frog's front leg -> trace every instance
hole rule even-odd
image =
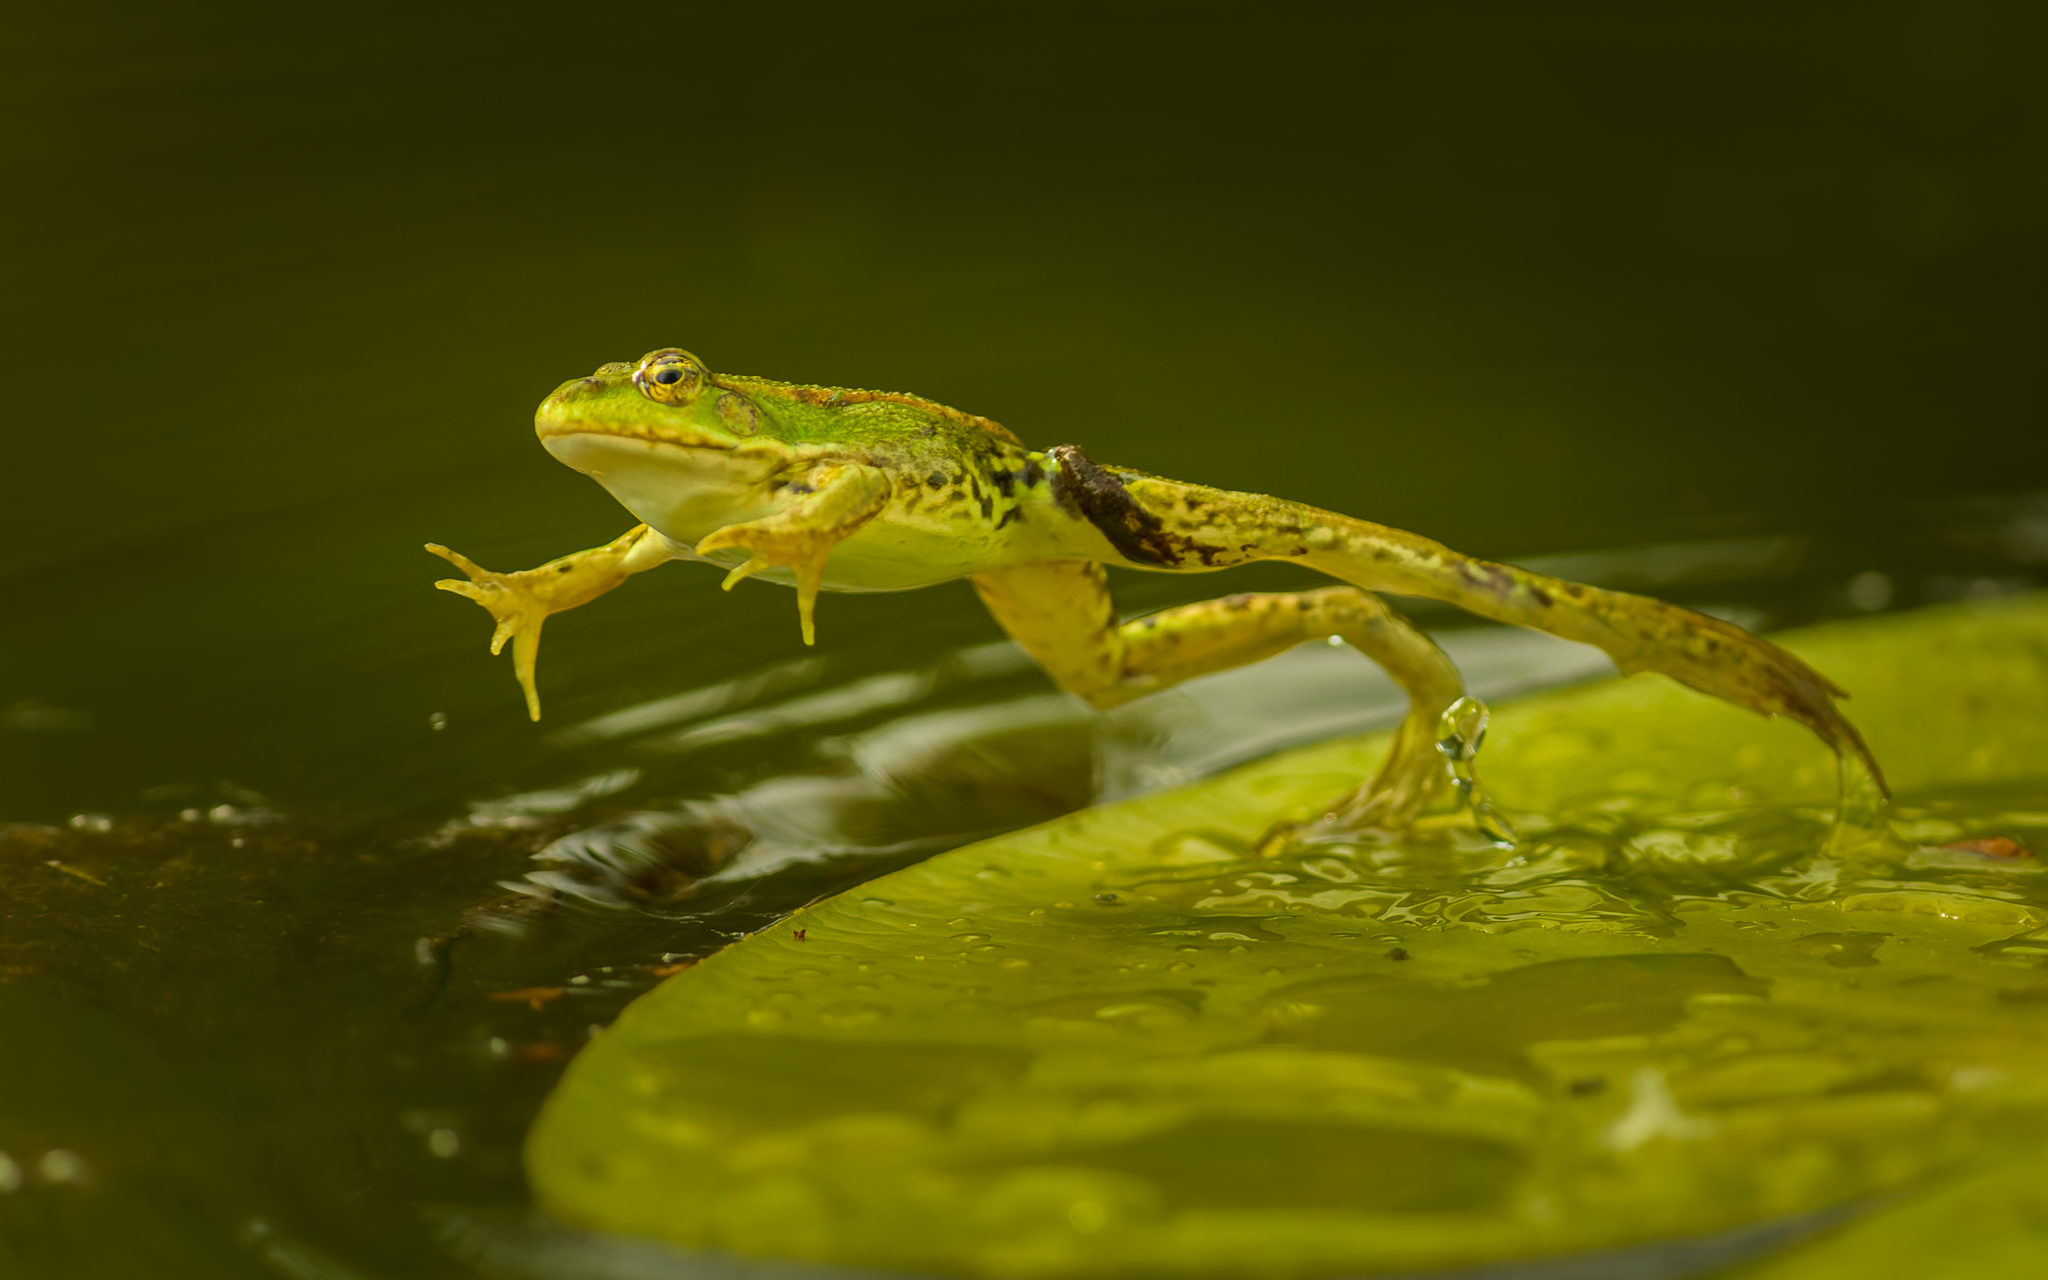
[[[883,511],[893,487],[882,469],[856,464],[822,466],[787,490],[799,494],[796,502],[768,517],[720,528],[699,541],[694,550],[700,557],[729,547],[750,552],[750,558],[729,573],[723,585],[728,590],[745,577],[768,568],[787,567],[795,573],[803,641],[807,646],[815,643],[814,609],[829,551]]]
[[[531,720],[541,718],[534,672],[541,627],[548,615],[586,604],[636,574],[676,558],[678,547],[645,525],[639,525],[609,544],[558,558],[534,569],[511,573],[490,572],[445,546],[427,543],[426,550],[450,562],[465,573],[467,580],[444,579],[434,583],[437,588],[464,595],[484,606],[498,622],[490,647],[494,656],[511,640],[516,675],[524,693]]]
[[[1405,828],[1442,784],[1446,775],[1435,748],[1436,729],[1444,711],[1463,694],[1460,675],[1439,647],[1374,596],[1357,588],[1339,587],[1293,593],[1243,594],[1182,606],[1119,624],[1100,564],[1072,560],[976,574],[974,586],[1001,625],[1065,688],[1104,710],[1206,673],[1247,665],[1307,641],[1339,637],[1384,667],[1409,698],[1409,707],[1383,765],[1369,781],[1336,803],[1321,824],[1340,830]],[[1266,852],[1284,843],[1282,828],[1260,842]]]

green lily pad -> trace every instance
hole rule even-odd
[[[1811,737],[1647,677],[1535,697],[1498,708],[1480,770],[1524,838],[1506,852],[1457,831],[1252,860],[1249,842],[1277,816],[1306,816],[1376,762],[1384,737],[1334,743],[945,854],[812,907],[642,997],[574,1062],[531,1134],[527,1166],[540,1201],[569,1223],[697,1248],[909,1272],[998,1276],[1308,1276],[1425,1270],[1643,1246],[1846,1206],[1869,1211],[1833,1236],[1765,1264],[1765,1275],[2039,1275],[2048,1244],[2048,1194],[2031,1171],[2048,1129],[2048,888],[2036,859],[1945,845],[2001,838],[2048,853],[2048,600],[2028,599],[1830,627],[1791,637],[1791,645],[1856,694],[1853,709],[1894,783],[1896,848],[1827,855],[1836,766]]]

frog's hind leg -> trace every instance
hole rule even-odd
[[[998,621],[1063,687],[1101,709],[1111,708],[1202,674],[1248,665],[1309,641],[1337,636],[1382,666],[1408,696],[1409,708],[1385,760],[1372,778],[1333,806],[1320,825],[1337,830],[1405,828],[1447,777],[1435,749],[1436,729],[1444,711],[1463,694],[1461,677],[1446,655],[1422,633],[1368,592],[1343,586],[1293,593],[1240,594],[1178,607],[1119,624],[1100,564],[1076,560],[977,574],[974,586]],[[1261,845],[1270,852],[1286,833],[1277,828]]]

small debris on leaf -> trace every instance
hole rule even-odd
[[[1957,842],[1941,846],[1946,849],[1980,854],[1989,857],[2003,859],[2030,858],[2034,856],[2030,850],[2009,837],[1995,836]]]

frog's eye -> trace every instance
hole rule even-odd
[[[703,378],[703,367],[687,353],[676,349],[652,353],[643,359],[633,376],[633,381],[643,395],[656,402],[671,405],[685,405],[695,398]]]

